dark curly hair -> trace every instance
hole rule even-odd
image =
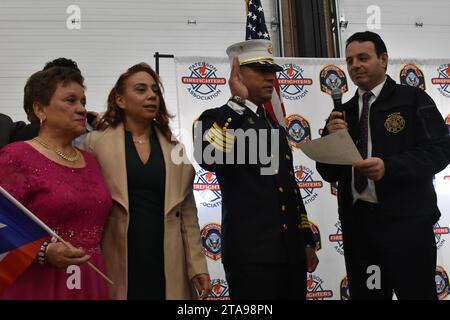
[[[125,73],[121,74],[115,85],[109,93],[107,104],[107,110],[99,121],[97,127],[98,130],[103,130],[110,126],[115,127],[125,119],[125,112],[117,105],[116,98],[117,94],[123,94],[126,80],[133,75],[139,72],[146,72],[153,78],[160,88],[156,93],[158,95],[160,102],[158,113],[154,121],[156,126],[163,134],[168,141],[172,143],[172,133],[169,126],[169,120],[174,117],[168,113],[163,94],[163,87],[159,76],[148,64],[141,62],[129,68]]]
[[[74,61],[73,60],[62,57],[55,59],[46,63],[43,69],[44,70],[46,70],[52,67],[64,67],[73,69],[81,73],[80,69],[78,67],[77,63]]]
[[[24,109],[30,122],[38,122],[39,120],[35,114],[33,108],[33,103],[38,102],[45,106],[49,105],[50,101],[56,90],[58,84],[61,83],[65,86],[71,82],[75,82],[84,88],[84,79],[80,72],[73,68],[61,67],[51,67],[51,68],[37,72],[30,76],[24,88]]]

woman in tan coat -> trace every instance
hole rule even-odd
[[[197,213],[192,190],[194,171],[191,165],[186,163],[177,164],[171,159],[173,147],[179,148],[177,141],[173,139],[169,126],[169,117],[161,91],[161,84],[158,76],[147,64],[141,63],[131,67],[120,77],[109,95],[107,111],[99,121],[98,130],[88,134],[83,146],[96,156],[113,197],[113,207],[105,225],[102,243],[107,272],[115,283],[109,290],[111,299],[177,299],[206,298],[210,291],[210,280],[207,269],[206,260],[202,252]]]

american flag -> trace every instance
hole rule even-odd
[[[257,39],[263,39],[270,40],[270,36],[265,23],[264,12],[260,0],[246,0],[247,15],[246,32],[246,40]],[[274,90],[272,94],[272,99],[264,105],[266,110],[271,116],[276,121],[282,126],[284,127],[286,114],[280,91],[280,87],[277,76],[275,77]]]

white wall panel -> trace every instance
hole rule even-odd
[[[80,0],[75,2],[63,0],[0,0],[0,112],[7,114],[20,121],[26,118],[22,109],[23,87],[27,79],[32,73],[41,69],[46,62],[61,56],[76,60],[86,79],[88,106],[90,110],[104,111],[108,92],[121,72],[137,62],[144,61],[154,66],[153,54],[157,51],[161,53],[183,55],[224,56],[226,47],[233,42],[244,40],[245,34],[245,7],[244,0],[215,1],[211,0],[166,0],[162,1],[150,0]],[[162,59],[160,63],[160,71],[165,88],[167,102],[170,110],[175,113],[177,100],[176,96],[173,59]],[[81,30],[69,30],[66,26],[66,21],[70,14],[66,13],[67,6],[77,4],[81,10]],[[276,14],[276,0],[262,0],[267,22]],[[278,38],[275,30],[271,34],[277,51],[278,47]],[[188,24],[187,20],[195,20],[197,24]]]
[[[344,17],[348,22],[348,27],[341,32],[342,40],[345,48],[345,40],[355,32],[363,31],[368,29],[367,22],[372,13],[367,13],[368,6],[378,6],[380,10],[380,29],[376,29],[370,30],[380,34],[386,44],[390,57],[397,58],[450,58],[450,43],[449,39],[450,29],[450,21],[448,17],[448,12],[450,12],[450,0],[444,0],[351,0],[338,0],[340,15]],[[416,22],[422,23],[423,27],[415,27]]]

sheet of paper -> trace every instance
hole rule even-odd
[[[335,133],[307,142],[301,144],[300,148],[305,154],[307,156],[313,160],[318,162],[330,164],[347,165],[352,165],[353,161],[362,160],[362,158],[351,138],[347,130],[337,130]]]

